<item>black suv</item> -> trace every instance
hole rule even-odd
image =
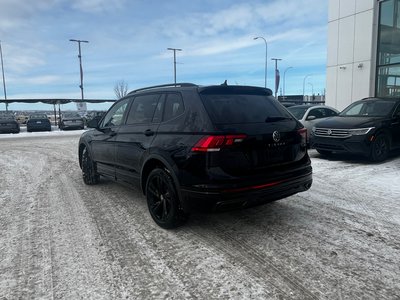
[[[386,159],[391,149],[400,148],[400,99],[380,98],[365,98],[350,105],[337,116],[331,117],[318,122],[312,130],[313,142],[312,146],[320,153],[324,155],[329,155],[335,152],[344,152],[364,155],[374,162],[379,162]]]
[[[85,184],[98,184],[100,175],[122,182],[139,185],[146,196],[150,213],[156,223],[165,228],[172,228],[181,224],[192,209],[222,210],[251,206],[283,198],[309,189],[312,183],[312,169],[307,150],[306,129],[273,97],[270,89],[246,86],[202,86],[186,83],[178,84],[157,86],[133,91],[113,105],[100,121],[94,120],[87,125],[95,128],[82,134],[79,143],[79,161]]]

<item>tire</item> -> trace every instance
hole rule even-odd
[[[96,171],[96,166],[94,162],[92,160],[88,151],[86,147],[83,149],[82,156],[81,164],[82,168],[82,175],[84,183],[88,185],[93,185],[98,183],[100,178],[100,176]]]
[[[161,227],[167,229],[175,228],[183,224],[187,220],[187,215],[182,210],[180,206],[180,202],[173,179],[171,177],[164,169],[156,168],[149,174],[146,184],[146,193],[148,208],[151,216],[156,223]]]
[[[316,149],[319,154],[326,156],[328,156],[332,154],[332,151],[326,150]]]
[[[379,135],[378,134],[373,142],[372,141],[370,152],[370,160],[374,162],[381,162],[385,160],[388,156],[390,148],[389,140],[386,134],[379,134]]]

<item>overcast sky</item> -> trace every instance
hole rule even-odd
[[[78,44],[68,39],[89,40],[88,44],[81,44],[84,75],[84,88],[85,98],[115,98],[114,85],[123,79],[131,90],[151,85],[170,83],[174,81],[173,62],[173,51],[167,51],[168,47],[183,49],[177,55],[177,81],[201,84],[220,84],[226,79],[229,84],[264,86],[265,44],[263,40],[253,38],[261,35],[268,42],[268,87],[274,88],[274,63],[270,58],[281,58],[278,64],[281,76],[280,92],[283,87],[283,74],[286,69],[285,84],[286,94],[303,94],[303,79],[310,74],[305,83],[305,94],[323,93],[325,86],[327,15],[327,1],[315,0],[170,0],[166,1],[104,0],[0,0],[0,37],[3,53],[7,92],[7,98],[80,98]],[[32,106],[10,104],[9,109],[52,109],[51,105],[39,104]],[[88,109],[109,107],[96,104]],[[1,85],[0,97],[4,99],[4,93]],[[5,110],[5,105],[0,103],[0,110]]]

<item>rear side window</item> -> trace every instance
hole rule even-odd
[[[165,104],[164,115],[163,120],[164,122],[172,119],[178,116],[184,112],[184,108],[182,98],[180,94],[175,93],[167,94],[167,98]]]
[[[275,103],[276,99],[262,95],[234,94],[207,94],[202,96],[203,102],[207,111],[208,112],[213,123],[218,124],[252,123],[263,123],[269,117],[286,117],[291,118],[288,112]]]
[[[159,98],[160,98],[160,94],[149,94],[151,95],[136,96],[134,100],[129,112],[127,119],[127,124],[139,124],[148,123],[152,122],[155,110],[156,110]]]

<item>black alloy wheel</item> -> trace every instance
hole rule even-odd
[[[99,181],[100,176],[96,173],[96,168],[95,164],[92,160],[88,151],[86,147],[83,150],[82,155],[82,159],[81,163],[82,169],[82,175],[84,183],[88,185],[93,185],[98,183]]]
[[[164,169],[156,168],[149,175],[146,185],[146,194],[149,211],[154,221],[161,227],[166,229],[170,229],[178,227],[186,220],[186,216],[180,208],[179,196],[177,195],[175,185],[171,177]]]
[[[381,162],[385,160],[388,156],[389,152],[389,142],[388,137],[384,134],[379,134],[375,139],[371,145],[371,149],[370,158],[373,162]]]

